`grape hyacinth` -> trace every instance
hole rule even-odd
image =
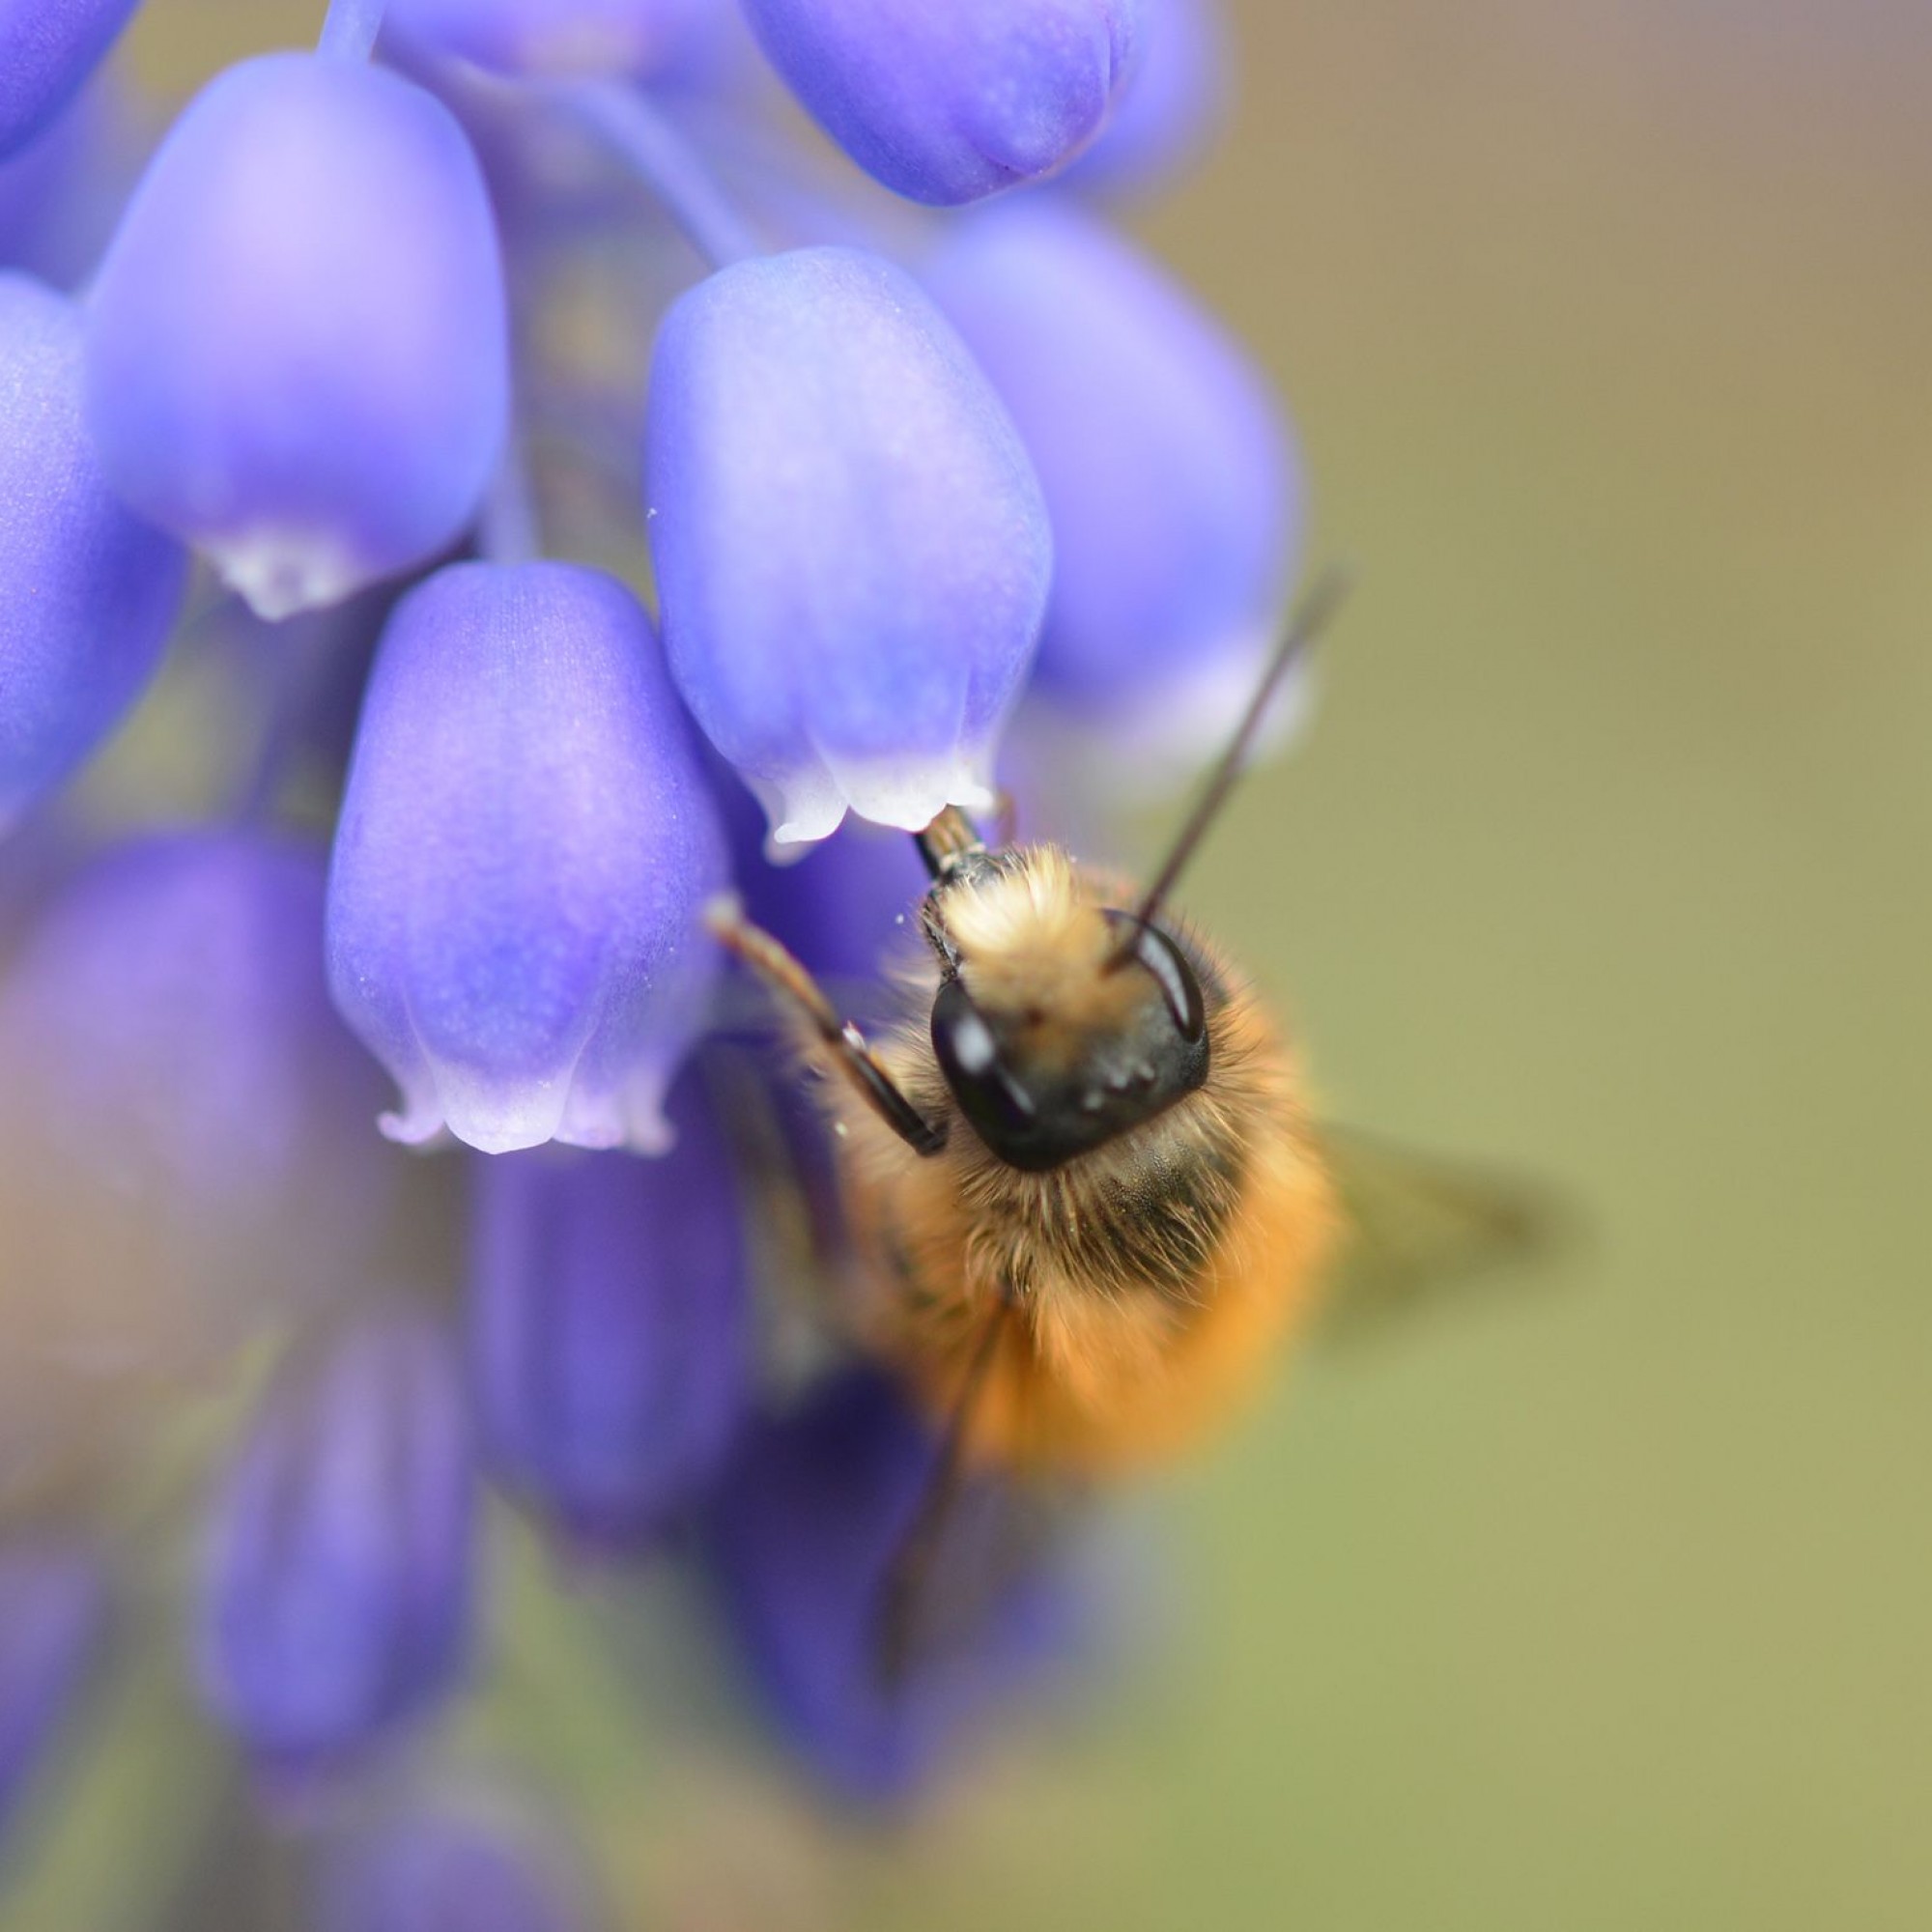
[[[568,1848],[543,1821],[495,1793],[412,1793],[400,1812],[355,1828],[323,1850],[316,1878],[316,1932],[591,1932],[597,1922],[586,1886]]]
[[[199,1638],[203,1694],[266,1773],[282,1786],[330,1775],[385,1742],[452,1687],[468,1657],[476,1585],[475,1465],[453,1340],[444,1324],[402,1303],[358,1314],[292,1361],[266,1397],[214,1497]]]
[[[156,670],[185,584],[185,560],[178,545],[126,509],[102,476],[83,421],[80,315],[74,304],[25,275],[0,272],[0,689],[8,700],[0,719],[0,833],[29,806],[62,782],[120,720]]]
[[[647,1860],[554,1849],[497,1806],[447,1801],[449,1764],[484,1740],[572,1805],[603,1776],[592,1811],[648,1822],[663,1787],[622,1768],[632,1674],[660,1666],[732,1751],[742,1698],[815,1783],[866,1806],[911,1804],[1081,1652],[1086,1607],[1018,1488],[975,1471],[937,1543],[923,1634],[883,1668],[881,1601],[947,1459],[942,1423],[853,1352],[866,1294],[830,1176],[830,1142],[762,998],[712,936],[734,900],[844,995],[910,939],[925,875],[910,838],[948,806],[994,814],[1016,720],[1070,823],[1091,812],[1069,747],[1083,733],[1143,782],[1142,746],[1223,721],[1289,586],[1301,509],[1293,440],[1265,384],[1223,330],[1093,209],[1194,156],[1215,114],[1207,0],[320,0],[296,50],[255,50],[161,117],[119,61],[90,81],[128,0],[0,0],[0,1819],[45,1793],[85,1676],[124,1634],[100,1614],[110,1570],[239,1766],[250,1811],[177,1861],[219,1894],[237,1833],[327,1932],[453,1925],[545,1929],[656,1921]],[[702,1629],[658,1616],[670,1576],[698,1584]],[[860,171],[809,147],[814,118]]]
[[[227,581],[266,617],[336,602],[369,582],[425,562],[454,543],[473,517],[503,443],[507,404],[506,318],[497,238],[479,167],[451,114],[429,94],[386,71],[342,60],[285,53],[243,63],[214,79],[180,118],[134,195],[99,270],[89,305],[87,370],[90,419],[108,479],[133,507],[208,554]]]
[[[134,10],[137,0],[62,0],[50,6],[43,0],[5,0],[0,6],[0,160],[12,156],[30,143],[58,115],[97,65]]]

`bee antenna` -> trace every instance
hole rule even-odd
[[[1297,606],[1229,742],[1213,767],[1194,808],[1173,842],[1153,881],[1134,912],[1124,940],[1108,957],[1103,970],[1113,972],[1134,957],[1142,930],[1150,926],[1220,812],[1243,772],[1258,730],[1283,681],[1332,619],[1353,582],[1348,567],[1334,563],[1323,570]]]

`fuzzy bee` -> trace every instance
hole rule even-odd
[[[1308,1295],[1337,1229],[1335,1190],[1308,1118],[1296,1057],[1263,1004],[1203,937],[1164,913],[1168,894],[1231,787],[1267,701],[1336,599],[1331,582],[1298,617],[1153,887],[1142,895],[1050,845],[988,846],[963,813],[951,808],[916,838],[933,882],[917,911],[927,952],[920,1009],[875,1051],[777,940],[718,906],[712,927],[792,1009],[834,1131],[845,1204],[864,1264],[853,1322],[862,1343],[900,1368],[934,1408],[953,1415],[966,1457],[1090,1471],[1169,1454],[1219,1416]]]
[[[1153,883],[1144,894],[1047,844],[988,844],[963,813],[950,808],[916,837],[931,881],[916,915],[924,949],[902,1023],[874,1048],[780,943],[726,905],[713,909],[713,931],[783,1000],[832,1128],[843,1208],[860,1264],[843,1321],[860,1345],[895,1368],[944,1429],[942,1454],[897,1580],[912,1575],[966,1466],[1090,1476],[1168,1458],[1220,1422],[1265,1368],[1279,1340],[1312,1305],[1346,1217],[1328,1137],[1311,1120],[1301,1065],[1282,1026],[1220,952],[1166,907],[1172,889],[1229,795],[1274,692],[1334,609],[1342,584],[1329,577],[1298,613]]]

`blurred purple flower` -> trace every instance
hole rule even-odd
[[[23,275],[0,273],[0,837],[27,807],[61,783],[121,719],[151,679],[181,600],[187,561],[179,545],[126,511],[101,475],[83,421],[81,315],[71,302]]]
[[[98,64],[135,9],[138,0],[0,0],[0,159],[12,155],[26,145],[57,116]]]
[[[1025,1530],[997,1481],[972,1481],[958,1492],[917,1590],[910,1651],[897,1665],[889,1658],[886,1603],[890,1577],[929,1490],[938,1443],[881,1374],[850,1371],[820,1386],[796,1412],[764,1422],[744,1442],[712,1512],[710,1543],[714,1568],[731,1627],[781,1731],[821,1776],[852,1797],[880,1804],[913,1795],[999,1702],[1032,1690],[1078,1647],[1081,1605],[1058,1568],[1014,1546]]]
[[[140,132],[110,71],[97,78],[26,146],[0,161],[0,268],[22,270],[64,292],[76,289],[93,270],[114,228],[140,142]]]
[[[888,186],[916,201],[938,205],[964,203],[1049,175],[1078,154],[1099,132],[1132,58],[1143,0],[973,0],[971,5],[934,4],[934,0],[743,0],[764,50],[810,111],[856,162]]]
[[[470,1359],[484,1454],[498,1479],[549,1518],[574,1546],[594,1552],[635,1548],[663,1534],[714,1480],[747,1408],[753,1374],[753,1307],[741,1211],[727,1151],[696,1088],[689,1082],[672,1114],[679,1137],[671,1152],[652,1161],[626,1154],[522,1153],[475,1164],[469,1283]]]
[[[979,212],[948,231],[925,265],[924,278],[1006,400],[1037,463],[1053,523],[1056,569],[1036,676],[1039,692],[1118,730],[1140,727],[1189,739],[1187,754],[1219,741],[1250,694],[1258,668],[1276,634],[1300,535],[1302,485],[1295,451],[1269,384],[1235,341],[1145,256],[1070,204],[1030,201]]]
[[[664,318],[654,355],[646,433],[647,515],[672,675],[702,727],[765,804],[779,844],[823,838],[849,810],[879,822],[916,830],[947,804],[986,805],[998,731],[1030,664],[1051,569],[1050,535],[1033,469],[1007,414],[953,331],[903,271],[861,250],[817,247],[736,264],[686,293]]]
[[[8,1344],[0,1362],[0,1491],[11,1455],[30,1449],[28,1419],[52,1400],[49,1376],[77,1376],[99,1391],[126,1379],[198,1372],[267,1321],[361,1284],[394,1183],[394,1160],[365,1126],[377,1083],[329,1007],[320,968],[323,868],[314,852],[265,834],[211,832],[139,840],[111,850],[75,876],[38,913],[0,984],[0,1310]],[[45,1419],[50,1426],[104,1427],[124,1420],[117,1401],[78,1398],[70,1389]]]
[[[1115,111],[1102,134],[1064,176],[1065,185],[1108,195],[1136,195],[1168,185],[1196,160],[1210,143],[1226,111],[1233,79],[1229,25],[1221,0],[1142,0],[1143,15],[1134,57]]]
[[[584,1932],[594,1921],[585,1884],[568,1848],[532,1819],[506,1804],[444,1800],[416,1801],[327,1847],[319,1873],[316,1932]]]
[[[726,885],[724,838],[642,608],[617,580],[574,564],[448,566],[398,604],[378,652],[344,800],[330,881],[327,967],[338,1007],[403,1089],[403,1109],[383,1122],[393,1138],[419,1143],[442,1128],[491,1153],[560,1141],[660,1151],[668,1141],[660,1109],[668,1083],[701,1026],[717,951],[699,927],[700,906]]]
[[[217,76],[184,111],[134,195],[101,268],[89,304],[88,410],[105,473],[133,507],[202,550],[262,615],[274,617],[341,599],[367,582],[427,560],[451,544],[473,516],[503,444],[508,402],[505,302],[497,240],[481,172],[455,120],[432,96],[392,74],[350,61],[282,53],[245,62]]]
[[[109,1609],[106,1579],[96,1552],[81,1543],[36,1532],[0,1544],[0,1844],[4,1838],[61,1725],[69,1719],[101,1648]]]
[[[435,1705],[454,1685],[468,1658],[475,1608],[477,1519],[472,1439],[450,1335],[429,1313],[399,1304],[367,1310],[304,1345],[274,1381],[221,1481],[211,1524],[198,1648],[203,1695],[273,1785],[297,1786],[346,1769]]]
[[[457,57],[500,73],[525,76],[613,74],[648,80],[692,59],[720,32],[719,19],[733,0],[388,0],[383,29],[416,55]]]

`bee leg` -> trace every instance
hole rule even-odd
[[[945,1146],[945,1132],[923,1117],[874,1056],[856,1024],[842,1020],[806,968],[775,937],[746,921],[734,899],[715,900],[705,911],[706,927],[729,951],[798,1009],[824,1047],[846,1073],[862,1096],[902,1140],[923,1157],[937,1154]]]

